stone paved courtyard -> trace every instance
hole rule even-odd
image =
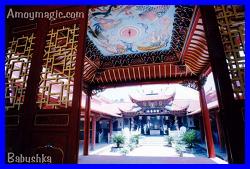
[[[166,164],[217,164],[225,164],[228,163],[218,158],[211,159],[207,158],[207,155],[205,150],[199,147],[195,149],[191,150],[186,150],[183,155],[183,157],[179,157],[178,153],[176,152],[175,148],[166,146],[165,144],[164,137],[154,136],[149,136],[145,137],[142,137],[140,140],[139,146],[135,148],[131,151],[124,155],[119,151],[113,152],[111,151],[111,147],[115,145],[109,144],[98,145],[95,150],[91,150],[89,156],[83,156],[79,154],[79,163],[95,164],[96,163],[101,164],[105,163],[109,164],[122,163],[129,164],[138,163],[138,164],[142,163],[147,164],[151,163]]]
[[[142,137],[140,140],[139,146],[135,148],[131,151],[126,154],[128,156],[149,156],[154,157],[152,156],[159,157],[179,157],[179,155],[176,151],[175,148],[166,146],[166,144],[164,140],[164,137],[160,136],[148,136],[146,137]],[[183,157],[207,157],[207,156],[205,151],[201,149],[197,149],[193,150],[186,150],[183,155]],[[108,145],[107,148],[103,148],[103,150],[101,151],[92,152],[91,154],[94,155],[102,155],[117,156],[121,156],[122,154],[120,151],[112,152],[111,149],[112,146]]]

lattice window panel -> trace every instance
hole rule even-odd
[[[215,6],[215,9],[219,26],[225,53],[231,80],[232,82],[232,86],[234,93],[234,97],[237,99],[244,99],[245,97],[245,78],[244,80],[245,74],[245,26],[244,7],[242,6],[233,6],[227,5],[229,6]]]
[[[8,46],[7,48],[5,60],[5,103],[6,101],[5,107],[6,111],[10,110],[11,109],[15,109],[20,110],[21,107],[24,101],[25,93],[27,85],[27,81],[29,73],[31,62],[34,44],[34,40],[35,38],[33,32],[31,35],[25,36],[24,35],[17,37],[13,37],[12,41],[10,41]]]
[[[38,95],[37,102],[38,107],[42,109],[53,109],[66,108],[72,105],[73,87],[73,78],[75,71],[75,66],[77,46],[78,41],[77,41],[79,33],[79,26],[73,25],[69,27],[63,27],[59,29],[51,29],[47,35],[47,37],[45,49],[45,53],[43,57],[43,68],[41,74],[41,78]]]

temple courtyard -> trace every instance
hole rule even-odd
[[[236,5],[203,6],[197,5],[169,5],[102,5],[70,6],[6,6],[6,11],[50,13],[57,11],[63,13],[73,12],[81,13],[82,17],[70,18],[53,18],[47,19],[40,17],[31,19],[17,18],[6,18],[5,78],[5,157],[5,163],[19,163],[19,161],[9,162],[8,154],[24,155],[31,158],[35,155],[45,155],[52,158],[48,163],[91,164],[135,164],[245,164],[245,7]],[[34,163],[44,163],[39,162],[30,160]]]
[[[97,144],[94,151],[90,149],[90,155],[87,157],[82,155],[82,146],[80,146],[79,157],[79,163],[96,163],[97,161],[101,164],[106,163],[106,164],[119,163],[127,163],[131,164],[135,163],[150,164],[165,164],[163,163],[169,164],[173,163],[184,164],[195,164],[199,163],[214,164],[227,164],[227,162],[218,157],[214,158],[207,158],[207,152],[202,146],[198,145],[191,149],[186,148],[181,157],[179,153],[178,154],[174,146],[169,147],[166,143],[164,136],[140,136],[140,143],[130,151],[124,153],[124,149],[122,148],[119,150],[113,150],[116,145],[111,143],[109,144]]]

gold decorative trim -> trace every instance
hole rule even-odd
[[[159,44],[161,45],[153,46],[138,46],[137,49],[143,51],[153,51],[161,48],[164,47],[164,44]]]

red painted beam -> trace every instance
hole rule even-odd
[[[132,86],[141,85],[145,85],[162,84],[169,84],[180,83],[187,80],[192,80],[197,81],[198,79],[198,77],[196,76],[192,76],[190,77],[176,77],[162,79],[150,80],[137,80],[125,82],[111,82],[98,84],[94,84],[90,87],[92,87],[92,89],[99,88],[108,88],[123,87]]]
[[[110,119],[114,116],[112,116],[107,114],[108,113],[99,112],[91,110],[90,116],[92,117],[93,116],[99,116],[103,118]],[[84,117],[84,113],[81,112],[81,117]],[[85,112],[85,109],[80,110],[83,111]]]

